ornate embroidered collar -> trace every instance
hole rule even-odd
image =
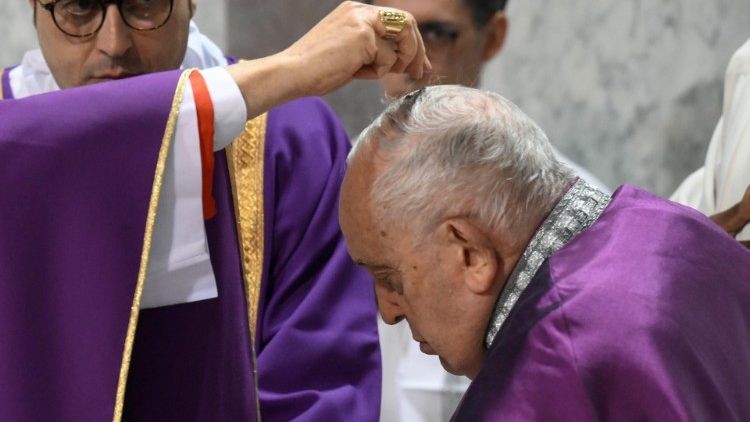
[[[605,194],[579,178],[557,204],[532,238],[504,286],[496,305],[486,333],[485,344],[488,349],[521,295],[546,259],[560,249],[577,235],[592,225],[599,217],[611,200],[610,196]]]

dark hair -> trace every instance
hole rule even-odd
[[[504,10],[507,4],[508,0],[463,0],[471,7],[475,23],[479,28],[484,27],[497,12]]]
[[[484,27],[497,12],[504,10],[507,5],[508,0],[462,0],[471,8],[475,23],[480,28]],[[372,4],[374,0],[364,0],[363,3]]]

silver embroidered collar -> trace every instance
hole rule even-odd
[[[504,286],[496,305],[486,333],[486,347],[489,348],[498,332],[521,295],[546,259],[560,249],[577,235],[593,224],[599,217],[612,198],[583,181],[579,179],[568,191],[557,204],[532,238]]]

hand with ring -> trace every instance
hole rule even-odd
[[[340,87],[354,78],[378,78],[390,72],[404,72],[417,79],[422,77],[423,73],[431,68],[425,53],[424,45],[415,20],[410,14],[394,9],[381,8],[357,2],[345,1],[293,45],[281,54],[296,60],[304,74],[299,76],[312,83],[307,94],[325,94]]]
[[[244,62],[240,68],[232,65],[229,69],[242,91],[253,95],[245,97],[248,105],[248,117],[259,114],[276,104],[303,96],[328,94],[355,79],[370,79],[379,78],[390,72],[409,74],[413,79],[420,79],[432,68],[426,56],[424,44],[415,20],[410,14],[396,9],[384,8],[351,1],[345,1],[290,47],[275,55],[261,59]]]

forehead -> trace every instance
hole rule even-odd
[[[472,18],[472,12],[465,0],[377,0],[372,3],[379,6],[390,7],[404,10],[410,13],[414,16],[418,23],[422,23],[430,21],[449,22],[470,22]]]
[[[389,260],[396,247],[397,238],[393,229],[386,226],[378,216],[382,210],[375,210],[370,193],[378,170],[371,160],[363,157],[357,157],[348,167],[342,186],[340,202],[340,223],[350,255],[356,261],[382,264]]]

